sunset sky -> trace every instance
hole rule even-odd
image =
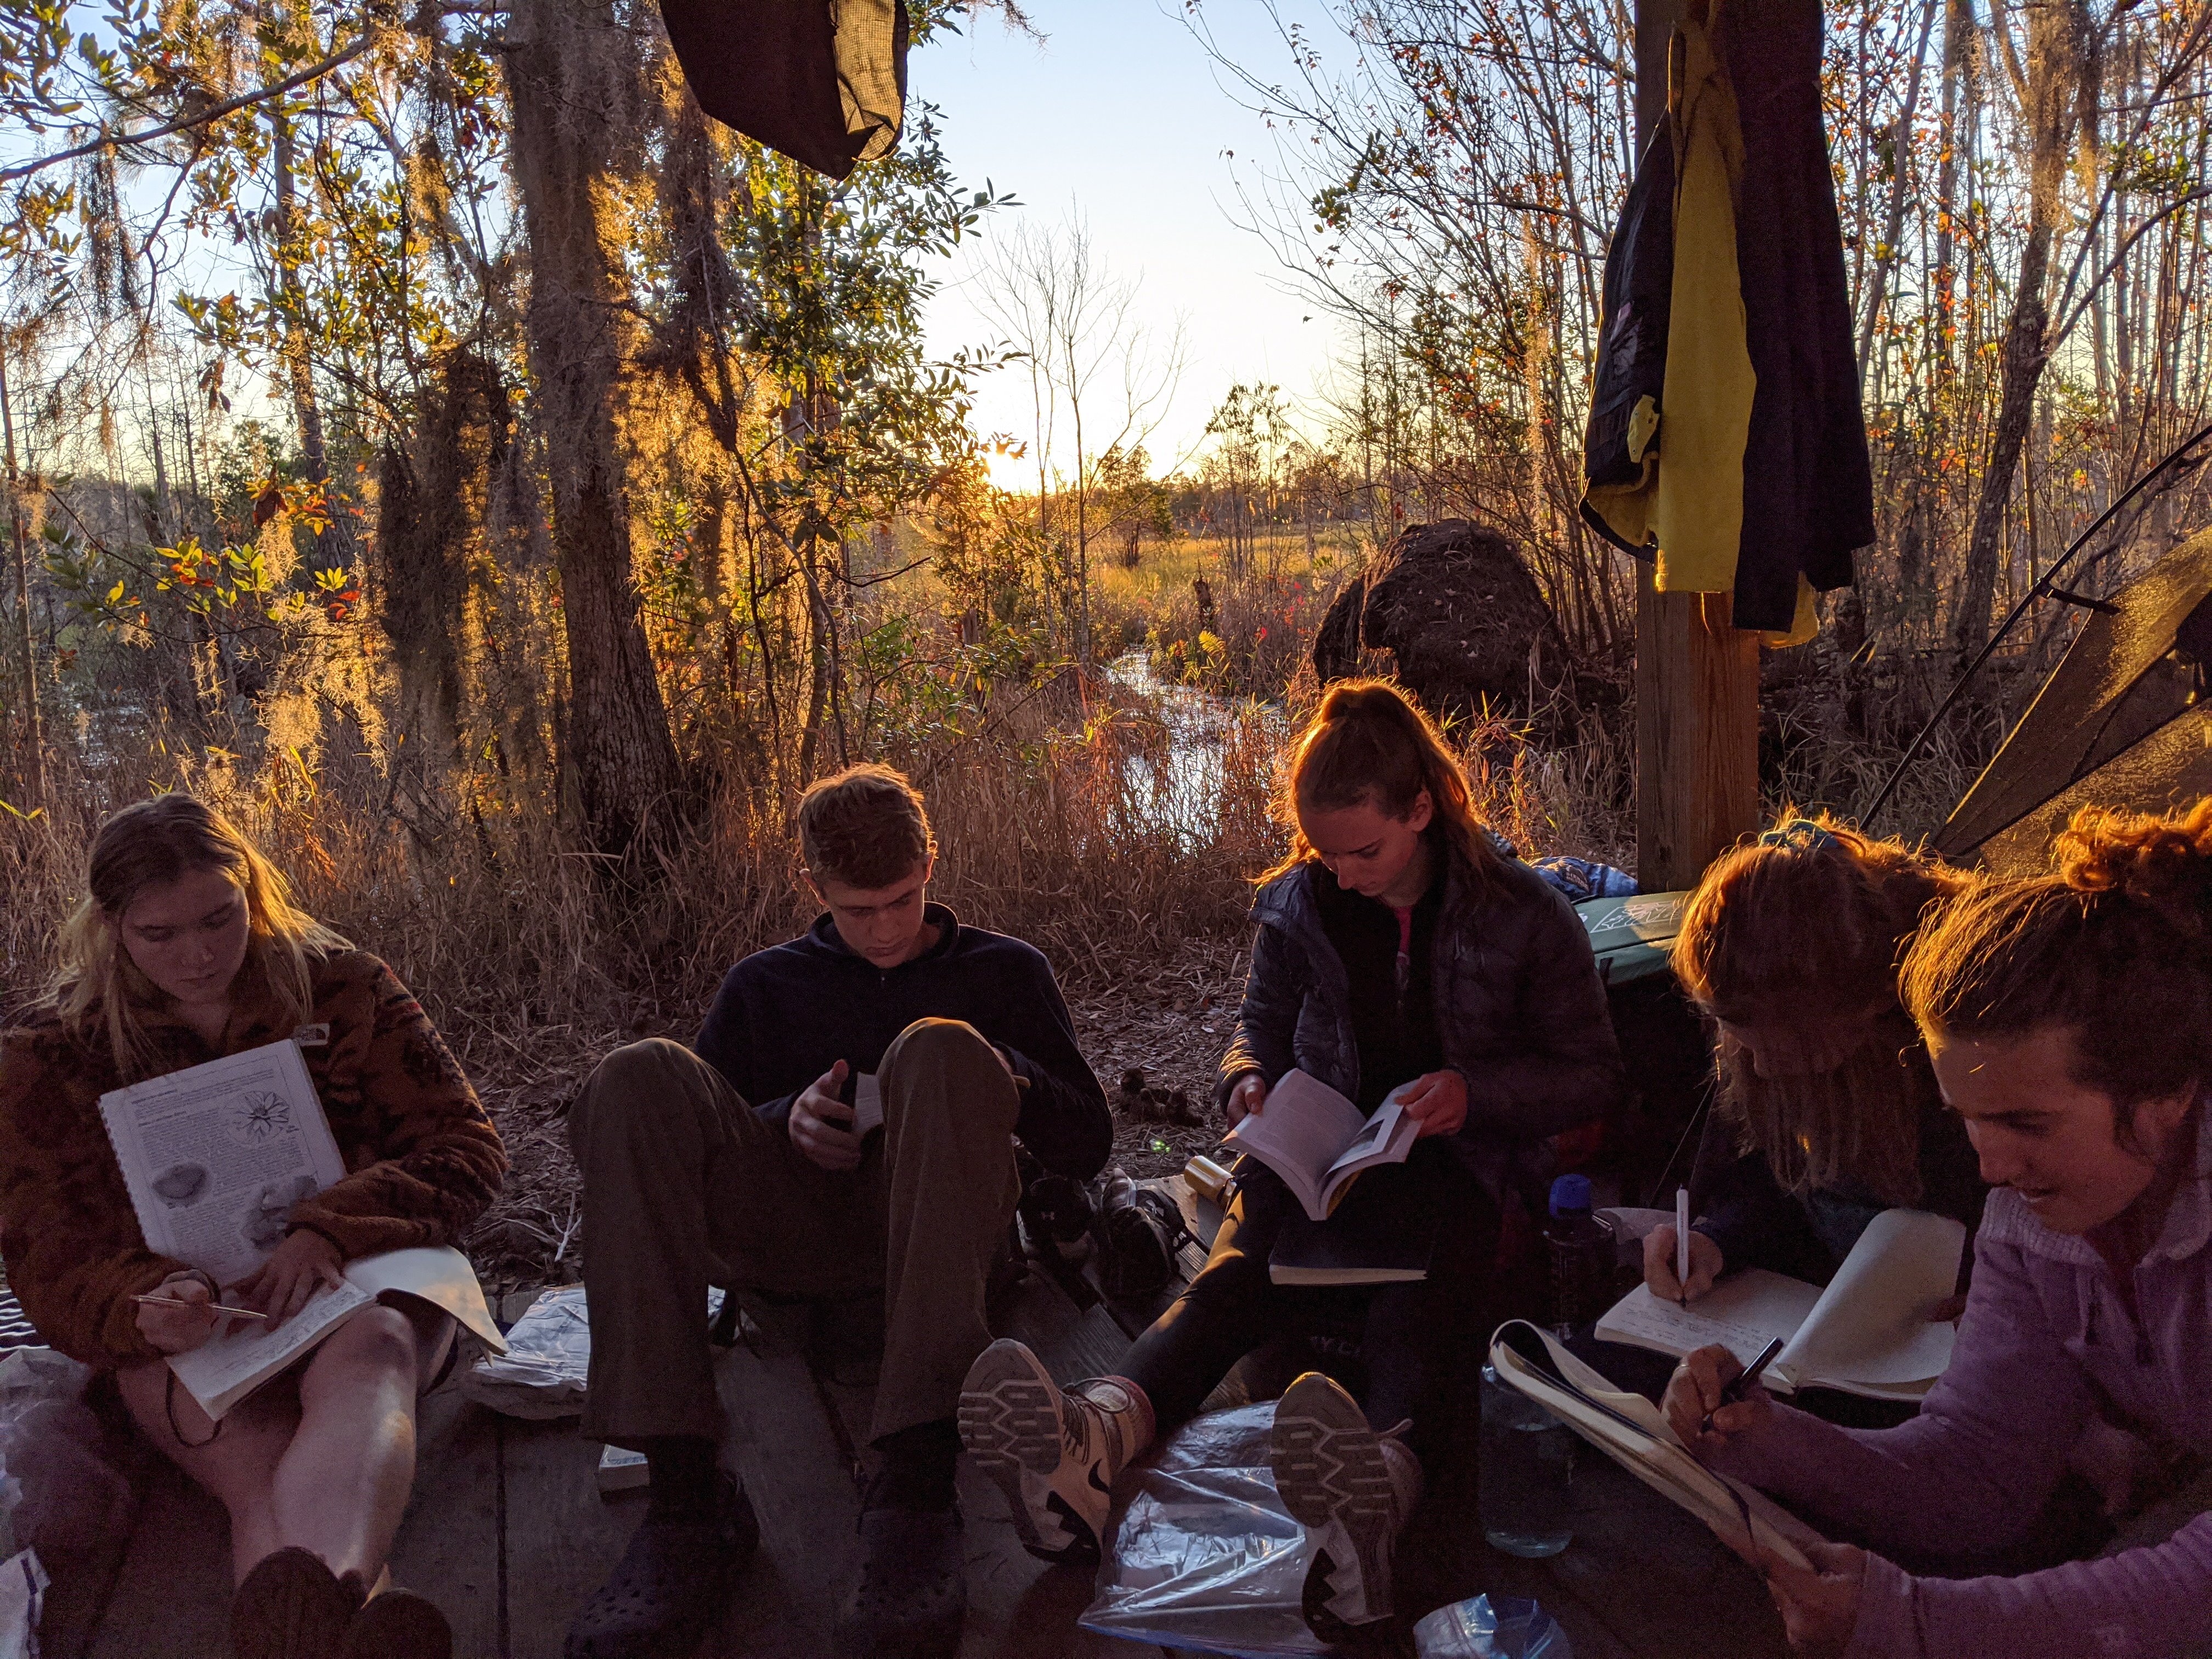
[[[1273,380],[1291,400],[1310,400],[1332,341],[1331,323],[1294,294],[1267,244],[1237,226],[1237,186],[1277,169],[1274,134],[1236,100],[1172,0],[1033,0],[1028,10],[1047,38],[1042,46],[984,17],[968,33],[916,53],[910,63],[911,93],[943,108],[946,150],[963,179],[980,186],[986,179],[1024,204],[987,222],[986,237],[1022,216],[1058,224],[1078,210],[1088,218],[1096,249],[1114,273],[1142,277],[1138,309],[1154,332],[1166,335],[1180,313],[1188,332],[1188,367],[1150,450],[1163,471],[1200,446],[1207,416],[1234,381]],[[1261,0],[1205,0],[1204,15],[1222,48],[1272,78],[1287,70],[1288,53]],[[971,299],[969,258],[958,258],[931,316],[930,346],[942,352],[994,337]],[[977,427],[1027,436],[1031,417],[1026,374],[1001,372],[981,383]],[[1305,21],[1324,41],[1340,41],[1317,0],[1281,0],[1284,16]],[[1020,484],[1023,465],[1000,469],[1001,483]]]

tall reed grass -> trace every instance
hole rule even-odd
[[[58,752],[51,811],[0,827],[0,865],[9,897],[0,921],[0,1012],[21,1008],[51,976],[55,929],[82,889],[86,848],[101,817],[153,787],[181,784],[211,799],[267,848],[315,915],[389,960],[444,1020],[488,1021],[515,1035],[547,1024],[605,1028],[696,1018],[729,962],[803,928],[817,911],[805,887],[788,823],[736,791],[716,799],[686,836],[617,870],[577,853],[548,811],[479,823],[463,816],[430,834],[397,802],[390,778],[364,757],[332,744],[313,774],[273,758],[253,769],[228,759],[187,761],[149,749],[113,753],[98,765]],[[1170,951],[1185,936],[1235,927],[1243,909],[1243,878],[1274,856],[1275,833],[1267,815],[1273,756],[1256,706],[1227,709],[1220,739],[1200,762],[1174,754],[1168,720],[1149,700],[1124,692],[1077,692],[1072,681],[1008,720],[896,759],[924,786],[941,850],[933,894],[971,921],[1035,939],[1068,972],[1108,977],[1129,956]],[[1203,780],[1206,810],[1177,795]]]

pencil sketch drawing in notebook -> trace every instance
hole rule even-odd
[[[1771,1338],[1785,1344],[1765,1375],[1765,1387],[1777,1394],[1822,1387],[1874,1398],[1908,1401],[1920,1398],[1949,1364],[1956,1333],[1952,1322],[1929,1317],[1956,1289],[1966,1231],[1955,1218],[1894,1208],[1875,1216],[1825,1290],[1783,1274],[1753,1268],[1732,1275],[1686,1307],[1656,1296],[1639,1285],[1596,1322],[1596,1337],[1678,1356],[1718,1343],[1747,1365]]]

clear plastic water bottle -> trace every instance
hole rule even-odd
[[[1494,1367],[1486,1364],[1481,1373],[1479,1510],[1486,1537],[1492,1546],[1511,1555],[1534,1559],[1559,1554],[1572,1540],[1570,1504],[1572,1432],[1536,1402],[1499,1379]]]
[[[1617,1247],[1612,1225],[1593,1215],[1591,1183],[1587,1176],[1573,1173],[1556,1178],[1549,1194],[1549,1215],[1542,1227],[1550,1261],[1554,1332],[1563,1337],[1574,1328],[1593,1322],[1607,1310],[1613,1277]]]

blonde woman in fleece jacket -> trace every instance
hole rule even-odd
[[[1900,989],[1925,1039],[1945,1100],[1964,1120],[1993,1190],[1978,1237],[1973,1285],[1952,1364],[1913,1420],[1886,1431],[1845,1431],[1777,1404],[1756,1388],[1742,1403],[1722,1405],[1720,1389],[1741,1367],[1718,1347],[1692,1354],[1668,1386],[1669,1420],[1702,1459],[1876,1547],[1823,1546],[1810,1573],[1769,1557],[1760,1563],[1797,1649],[1852,1659],[2194,1659],[2212,1650],[2212,1153],[2204,1101],[2212,1079],[2212,799],[2166,818],[2084,811],[2057,842],[2055,874],[1985,885],[1949,907],[1907,956]],[[2015,1577],[1916,1577],[1879,1553],[1995,1552],[2025,1533],[2051,1492],[2083,1428],[2099,1413],[2126,1425],[2166,1455],[2170,1496],[2131,1522],[2100,1556]]]
[[[361,1308],[307,1355],[214,1424],[165,1364],[216,1334],[217,1299],[281,1324],[355,1258],[397,1249],[458,1243],[499,1190],[506,1164],[498,1134],[422,1009],[385,963],[331,933],[292,902],[283,878],[230,823],[194,796],[173,793],[126,806],[102,824],[89,851],[86,890],[62,935],[63,972],[52,994],[0,1033],[0,1246],[9,1285],[44,1340],[103,1375],[148,1440],[227,1508],[235,1577],[230,1633],[233,1659],[451,1659],[445,1615],[422,1597],[386,1589],[386,1557],[413,1486],[416,1395],[453,1354],[453,1321],[428,1303]],[[284,1212],[281,1243],[255,1274],[233,1286],[148,1248],[99,1113],[106,1091],[295,1036],[349,1175]]]

